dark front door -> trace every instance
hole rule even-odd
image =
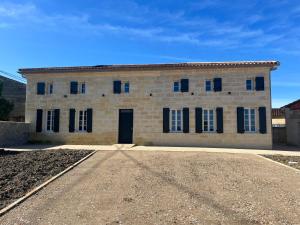
[[[119,133],[118,142],[121,143],[128,144],[132,143],[133,125],[133,109],[120,109],[119,112]]]

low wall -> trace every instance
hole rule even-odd
[[[18,122],[4,121],[0,121],[0,147],[7,147],[11,146],[20,145],[27,143],[29,136],[29,123]]]
[[[273,143],[276,144],[286,144],[287,142],[287,134],[286,127],[274,127],[272,128],[273,132]]]

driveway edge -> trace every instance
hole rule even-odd
[[[257,154],[257,156],[264,159],[268,161],[270,161],[277,164],[293,170],[297,172],[298,173],[300,173],[300,170],[297,169],[282,163],[276,161],[265,157],[261,155]]]
[[[54,176],[37,187],[32,190],[22,197],[18,199],[4,208],[0,210],[0,217],[24,201],[31,196],[39,191],[52,182],[66,173],[84,161],[97,152],[95,151],[93,151],[93,152],[76,162],[72,165],[67,168],[58,174]]]

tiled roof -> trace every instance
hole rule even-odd
[[[139,64],[107,65],[86,66],[64,67],[55,67],[33,68],[25,68],[19,69],[19,73],[23,74],[40,73],[63,72],[75,72],[96,71],[98,72],[117,71],[145,70],[166,69],[182,69],[213,68],[221,68],[244,67],[270,67],[270,69],[275,69],[281,64],[277,61],[239,61],[237,62],[201,62],[179,63],[157,64]]]
[[[284,116],[284,110],[280,108],[272,108],[272,118],[283,118]]]
[[[292,110],[296,110],[300,109],[300,99],[299,99],[295,101],[282,107],[283,108],[288,108]]]

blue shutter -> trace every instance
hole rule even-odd
[[[113,93],[116,94],[120,94],[121,92],[121,81],[119,80],[117,80],[113,82]]]
[[[219,92],[222,91],[222,78],[214,78],[213,82],[214,80],[214,90],[215,92]]]
[[[217,133],[223,133],[223,108],[219,107],[216,109],[217,119]]]
[[[195,108],[195,132],[197,133],[201,133],[203,132],[202,127],[202,108],[196,107],[198,108]]]
[[[183,108],[183,133],[189,133],[189,108]]]
[[[36,118],[36,132],[42,132],[42,126],[43,114],[43,110],[41,109],[37,109]]]
[[[263,134],[267,132],[266,119],[266,107],[259,107],[259,132]]]
[[[71,82],[70,83],[70,94],[77,94],[78,92],[78,82],[74,81],[73,81]]]
[[[37,85],[37,94],[40,95],[44,95],[45,93],[45,83],[43,82],[38,82]]]
[[[181,79],[181,92],[189,92],[189,79]]]
[[[60,109],[55,109],[54,112],[54,124],[53,131],[55,132],[59,132],[59,128],[60,114]]]
[[[256,91],[264,91],[265,87],[264,82],[264,77],[257,77],[255,78],[256,86]]]
[[[75,109],[70,109],[69,112],[69,132],[74,132],[75,130]]]
[[[169,119],[170,109],[168,108],[163,108],[163,133],[169,133],[169,128],[170,130],[169,125]]]
[[[239,133],[243,133],[245,132],[244,125],[244,108],[242,107],[237,107],[237,132]]]
[[[87,132],[90,133],[92,132],[93,115],[93,111],[90,107],[88,110],[87,108]]]

